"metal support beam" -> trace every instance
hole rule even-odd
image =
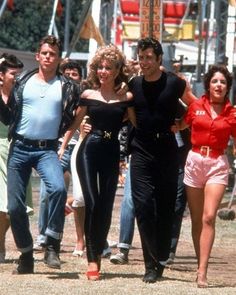
[[[53,10],[51,18],[49,27],[48,31],[48,35],[51,35],[53,32],[53,27],[55,26],[55,22],[56,12],[58,4],[58,0],[54,0],[53,9]]]
[[[70,13],[71,15],[70,10],[71,8],[70,4],[70,0],[66,0],[65,5],[65,21],[64,38],[64,51],[66,52],[69,48],[70,31]]]
[[[87,17],[92,4],[93,0],[87,0],[85,5],[80,16],[79,20],[77,24],[73,35],[72,38],[70,45],[66,53],[66,56],[64,57],[69,57],[71,52],[72,52],[79,39],[79,36],[83,25],[86,20]]]
[[[0,19],[2,16],[4,11],[5,11],[7,4],[7,0],[4,0],[1,5],[0,10]]]
[[[207,53],[208,49],[209,33],[209,29],[210,25],[209,20],[210,22],[211,5],[211,0],[207,0],[206,3],[205,14],[206,12],[205,18],[206,16],[206,29],[205,27],[206,33],[204,47],[204,67],[203,69],[204,73],[206,72],[207,68]]]
[[[216,40],[216,44],[215,63],[218,64],[225,64],[226,62],[226,54],[225,56],[226,48],[226,40],[227,30],[228,10],[228,0],[215,0],[215,8],[216,28],[216,36],[217,34]]]
[[[198,0],[198,28],[199,32],[198,37],[198,56],[197,63],[196,74],[197,82],[201,82],[201,61],[202,47],[203,43],[202,28],[203,19],[202,12],[202,1],[200,0]]]
[[[116,27],[117,23],[117,12],[118,0],[113,1],[101,0],[100,22],[100,25],[99,25],[101,33],[106,44],[113,43],[115,44]],[[113,22],[113,31],[111,34],[112,20]]]

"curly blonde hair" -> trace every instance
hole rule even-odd
[[[88,74],[87,79],[86,80],[89,86],[89,88],[96,89],[100,88],[100,83],[97,74],[97,70],[103,60],[105,60],[109,62],[113,65],[114,65],[116,69],[119,69],[119,73],[115,80],[115,86],[120,84],[122,82],[128,82],[128,70],[126,65],[126,61],[125,57],[118,47],[112,44],[109,45],[100,47],[99,47],[96,52],[89,65]]]

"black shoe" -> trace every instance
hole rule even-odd
[[[162,277],[164,270],[165,266],[161,265],[163,264],[158,263],[155,269],[156,269],[157,274],[158,278],[158,279],[162,278]]]
[[[61,240],[58,240],[48,236],[47,238],[46,251],[45,249],[44,261],[47,266],[51,268],[60,269],[61,267],[61,263],[59,258],[60,248],[60,244]]]
[[[34,272],[34,264],[33,251],[28,251],[30,252],[23,253],[20,255],[18,263],[18,267],[11,273],[13,274],[33,274]]]
[[[163,264],[158,263],[155,267],[156,268],[147,268],[145,274],[143,278],[143,281],[147,283],[155,283],[157,280],[162,278],[163,273],[165,266],[161,265]]]
[[[149,269],[148,271],[147,269],[143,278],[143,282],[148,283],[155,283],[158,279],[159,278],[156,269]]]
[[[61,263],[59,257],[59,253],[56,253],[54,249],[49,246],[47,246],[44,257],[44,263],[47,264],[48,267],[56,269],[60,269],[61,267]]]

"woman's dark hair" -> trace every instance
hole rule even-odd
[[[22,69],[24,66],[24,64],[14,55],[7,53],[3,53],[0,57],[0,72],[5,73],[8,69],[9,68],[15,68]]]
[[[228,95],[232,85],[232,81],[233,79],[232,75],[228,70],[226,66],[222,65],[214,65],[212,66],[211,66],[206,74],[205,73],[204,80],[204,85],[205,91],[209,96],[209,92],[210,82],[212,78],[216,72],[219,72],[223,74],[227,82],[227,89],[226,98]]]

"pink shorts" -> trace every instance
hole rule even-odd
[[[217,159],[204,156],[190,150],[187,158],[185,168],[184,183],[189,186],[199,188],[203,188],[206,184],[213,183],[228,185],[229,166],[228,159],[226,155],[220,155]]]

